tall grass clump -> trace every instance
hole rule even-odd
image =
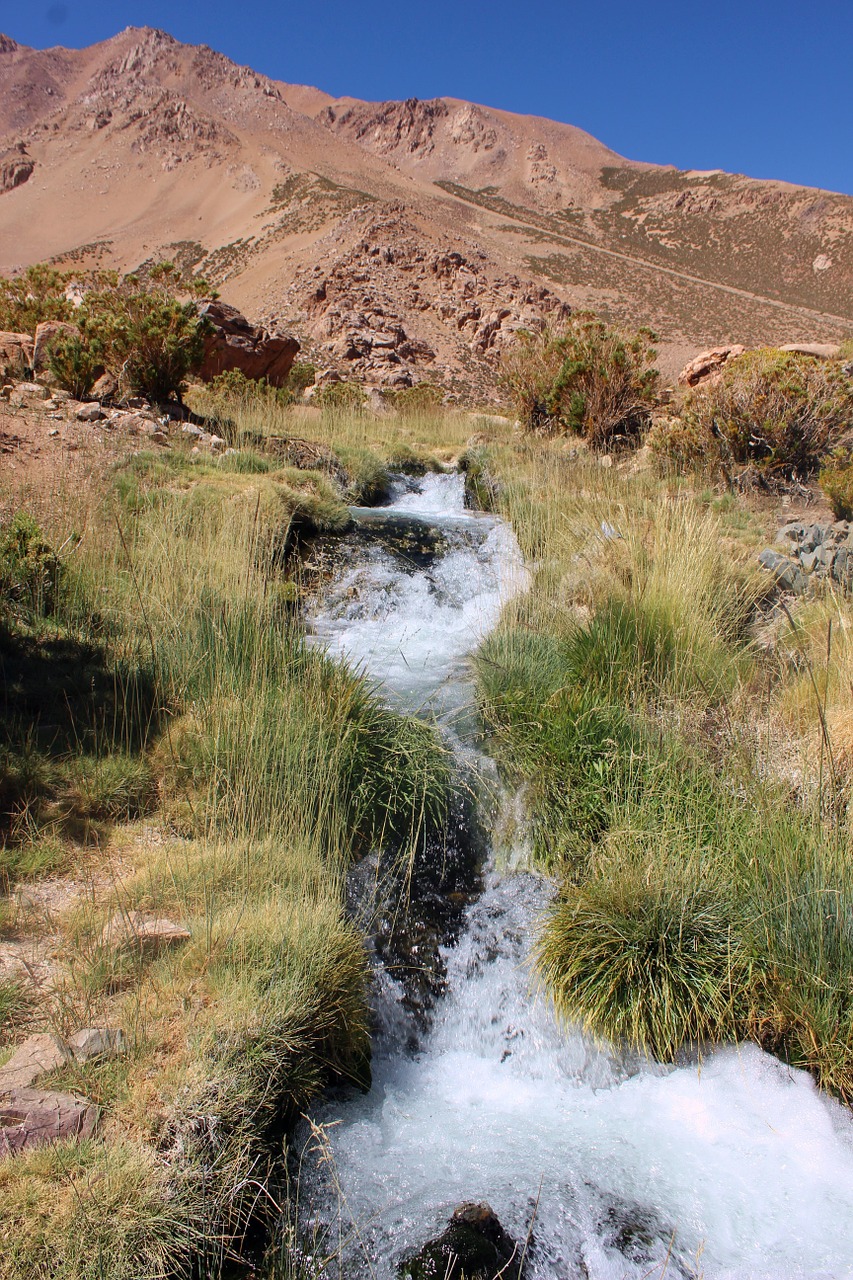
[[[96,826],[99,845],[120,828],[136,867],[62,918],[67,963],[52,995],[51,1023],[64,1033],[88,1025],[122,1025],[131,1049],[121,1062],[72,1083],[105,1101],[99,1141],[65,1155],[63,1148],[5,1166],[4,1230],[15,1243],[9,1273],[75,1279],[104,1274],[150,1280],[174,1274],[220,1275],[270,1223],[282,1169],[282,1147],[297,1116],[330,1079],[364,1087],[369,1079],[368,976],[363,940],[344,914],[346,872],[352,861],[377,845],[389,845],[401,858],[444,818],[449,778],[447,756],[430,726],[388,710],[360,675],[333,661],[306,641],[290,593],[294,526],[342,530],[350,519],[342,494],[327,474],[279,466],[260,451],[199,463],[175,449],[170,455],[139,454],[113,469],[87,515],[88,530],[66,567],[49,619],[38,619],[10,586],[9,642],[32,677],[22,693],[21,714],[63,685],[68,695],[68,735],[7,744],[28,808],[7,864],[9,887],[50,831],[79,839]],[[111,930],[136,911],[181,923],[191,938],[175,950],[113,947]],[[163,834],[136,855],[141,814]],[[78,705],[71,673],[88,689],[89,705]],[[145,672],[145,690],[113,676]],[[61,530],[49,530],[43,544],[61,546]],[[90,1242],[85,1253],[66,1235],[73,1231]],[[30,799],[34,782],[43,789],[40,811]]]
[[[499,629],[482,644],[476,663],[479,700],[497,759],[529,806],[536,855],[557,875],[560,887],[537,944],[537,968],[560,1013],[603,1040],[671,1061],[682,1047],[748,1037],[815,1075],[824,1087],[849,1099],[853,1064],[848,977],[851,939],[844,731],[853,672],[848,652],[849,609],[831,595],[802,606],[794,623],[776,624],[777,649],[760,682],[752,638],[764,592],[721,513],[676,478],[602,468],[541,443],[489,452],[499,509],[510,518],[533,565],[530,591],[506,607]],[[770,716],[765,738],[784,716],[808,745],[811,762],[799,794],[769,769],[769,748],[754,720]]]

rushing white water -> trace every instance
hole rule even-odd
[[[326,1128],[328,1147],[308,1189],[315,1213],[349,1239],[343,1273],[389,1280],[399,1260],[439,1233],[456,1204],[465,1199],[488,1199],[510,1234],[527,1244],[530,1276],[614,1280],[652,1276],[704,1276],[706,1280],[838,1280],[853,1276],[853,1126],[849,1112],[818,1094],[809,1077],[750,1046],[723,1048],[697,1064],[672,1068],[627,1061],[597,1049],[574,1030],[557,1027],[546,1000],[531,994],[528,958],[534,926],[550,887],[529,872],[502,876],[492,871],[485,892],[468,913],[468,929],[447,956],[448,989],[423,1049],[414,1057],[399,1052],[400,1035],[378,1037],[371,1093],[320,1109],[314,1119]],[[435,698],[452,667],[454,688],[464,679],[463,657],[494,622],[502,599],[519,584],[518,550],[505,526],[464,516],[457,477],[437,477],[394,505],[452,530],[446,548],[427,568],[404,570],[377,544],[348,565],[317,627],[327,644],[365,666],[395,696],[411,705]],[[401,1018],[392,977],[381,974],[376,989],[384,1024],[392,1029]]]
[[[363,547],[326,593],[322,610],[312,618],[314,631],[333,654],[348,657],[381,685],[391,700],[408,708],[445,712],[465,697],[466,658],[497,621],[503,603],[524,582],[524,568],[517,544],[508,525],[491,517],[465,509],[463,475],[426,475],[416,490],[405,489],[391,505],[374,511],[355,509],[355,515],[377,538]],[[406,556],[405,546],[392,549],[380,539],[383,526],[398,535],[408,528],[416,541],[436,529],[441,538],[440,552],[424,570]]]

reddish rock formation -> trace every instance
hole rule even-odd
[[[199,376],[208,381],[224,371],[239,370],[248,378],[257,379],[264,378],[275,387],[283,385],[300,348],[299,342],[292,336],[275,334],[253,325],[235,308],[218,300],[204,304],[200,313],[211,323],[212,331],[206,342],[205,355]]]
[[[697,356],[683,368],[678,377],[679,384],[683,386],[694,386],[719,371],[729,360],[745,351],[745,346],[738,344],[734,344],[710,349]]]
[[[31,176],[35,167],[35,163],[28,154],[24,143],[19,143],[14,147],[0,153],[0,194],[8,192],[24,184]]]
[[[98,1109],[90,1100],[75,1095],[32,1089],[19,1089],[0,1105],[0,1156],[17,1154],[26,1150],[62,1139],[91,1137],[96,1125]]]
[[[32,368],[33,360],[33,338],[28,334],[0,331],[0,374],[5,377],[19,377],[28,369]]]

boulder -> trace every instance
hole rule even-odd
[[[797,353],[811,356],[821,359],[836,359],[840,357],[841,351],[840,345],[836,344],[812,343],[792,343],[783,345],[779,349],[786,352]]]
[[[740,344],[732,344],[715,348],[702,352],[684,367],[678,377],[678,383],[683,386],[694,386],[703,380],[715,374],[732,358],[743,353],[746,348]]]
[[[522,1251],[506,1232],[488,1203],[465,1202],[456,1208],[443,1234],[425,1245],[416,1255],[405,1260],[399,1267],[400,1275],[415,1280],[485,1280],[522,1280],[524,1273]]]
[[[11,191],[27,182],[34,170],[36,164],[28,154],[25,143],[19,142],[15,146],[0,153],[0,195]]]
[[[0,374],[4,377],[21,377],[33,364],[33,340],[30,335],[16,332],[0,331]]]
[[[776,582],[783,590],[787,590],[797,594],[803,594],[807,586],[806,578],[796,562],[770,548],[761,552],[758,558],[761,566],[773,574]]]
[[[98,402],[90,402],[82,405],[76,412],[76,417],[78,421],[85,422],[95,422],[101,420],[106,416],[101,406]]]
[[[168,919],[146,915],[137,911],[116,913],[105,926],[101,936],[101,944],[116,949],[138,949],[144,952],[154,952],[183,943],[192,936],[186,928]]]
[[[273,386],[283,385],[300,348],[299,342],[292,336],[275,334],[251,324],[236,308],[217,300],[203,304],[199,313],[209,322],[211,330],[206,339],[204,357],[199,373],[203,380],[210,380],[222,372],[238,370],[248,378],[257,379],[264,378]]]
[[[66,322],[56,321],[46,321],[37,325],[34,339],[32,366],[36,373],[46,370],[48,366],[51,345],[60,337],[79,337],[79,330],[77,326]]]
[[[76,1063],[85,1063],[94,1059],[116,1056],[124,1051],[125,1039],[123,1032],[117,1028],[101,1027],[99,1028],[83,1028],[74,1033],[66,1041],[67,1050]]]
[[[98,1114],[97,1106],[86,1098],[63,1093],[30,1089],[22,1089],[14,1091],[8,1099],[0,1104],[0,1156],[17,1154],[26,1150],[62,1139],[90,1137],[94,1131]]]
[[[94,398],[100,401],[108,400],[115,396],[118,392],[118,381],[114,375],[108,372],[106,372],[97,379],[92,388],[92,394]]]
[[[0,1096],[4,1096],[22,1089],[27,1089],[41,1076],[63,1065],[69,1060],[70,1054],[63,1042],[57,1037],[51,1034],[32,1035],[16,1049],[12,1057],[0,1070]]]

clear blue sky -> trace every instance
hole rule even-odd
[[[184,42],[204,43],[277,79],[318,85],[333,94],[376,99],[449,95],[577,124],[627,157],[690,168],[721,168],[758,177],[774,177],[853,194],[853,0],[715,0],[710,4],[679,0],[507,0],[305,0],[298,4],[227,0],[181,3],[152,0],[0,0],[0,29],[24,44],[82,46],[111,36],[127,25],[157,25]]]

